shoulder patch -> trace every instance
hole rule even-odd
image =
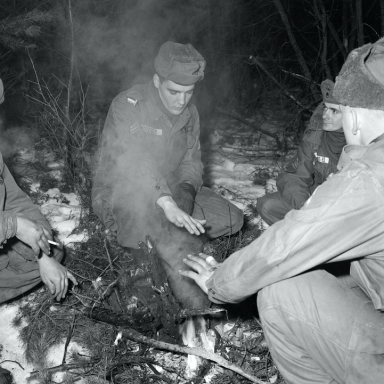
[[[127,97],[127,99],[128,103],[132,104],[133,106],[137,106],[136,105],[138,101],[137,99],[134,99],[130,97]]]
[[[138,122],[136,120],[129,128],[131,134],[135,133],[136,132],[140,129],[140,126]]]

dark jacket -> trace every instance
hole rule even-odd
[[[194,105],[189,105],[178,118],[173,117],[173,125],[165,112],[159,109],[156,99],[157,91],[152,82],[144,85],[136,85],[127,91],[121,93],[112,101],[104,127],[100,146],[99,159],[93,182],[92,198],[94,211],[103,220],[107,227],[113,227],[115,223],[107,211],[109,206],[113,206],[113,200],[121,196],[129,196],[127,203],[127,219],[134,223],[137,216],[141,214],[141,204],[149,204],[154,206],[159,197],[172,194],[169,185],[184,181],[188,181],[198,191],[202,185],[203,165],[201,161],[199,115]],[[143,202],[143,190],[150,201]],[[122,184],[121,180],[127,181]]]
[[[287,166],[284,172],[279,173],[276,183],[279,196],[294,209],[300,209],[316,188],[324,182],[330,174],[337,171],[337,161],[342,148],[346,144],[344,135],[342,131],[327,132],[322,129],[322,121],[323,103],[316,110],[311,118],[310,123],[297,150],[297,154]],[[326,140],[338,141],[337,156],[332,153]]]

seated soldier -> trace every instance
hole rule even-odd
[[[0,152],[0,200],[2,208],[0,214],[0,304],[18,296],[29,290],[42,281],[46,284],[53,297],[59,300],[65,297],[68,287],[68,278],[76,285],[76,279],[66,268],[59,263],[63,256],[63,251],[55,247],[51,250],[48,241],[53,239],[50,227],[40,210],[18,186],[4,162]],[[5,369],[0,368],[0,383],[12,383],[11,373]],[[0,78],[0,105],[4,100],[4,93],[3,84]]]
[[[154,62],[156,72],[149,83],[136,85],[116,96],[111,105],[104,126],[100,148],[100,156],[93,181],[92,202],[94,210],[107,227],[117,233],[117,239],[120,245],[130,248],[135,259],[142,257],[137,243],[145,240],[145,236],[149,234],[153,238],[164,232],[169,223],[180,228],[185,228],[190,234],[199,235],[205,232],[210,238],[237,233],[243,224],[243,212],[225,199],[202,185],[203,164],[201,160],[199,116],[195,106],[189,103],[196,83],[204,78],[205,61],[202,55],[190,44],[183,45],[172,42],[167,42],[162,45]]]
[[[383,382],[384,374],[384,211],[383,207],[384,189],[384,37],[373,44],[367,44],[351,52],[336,79],[334,95],[339,102],[343,117],[343,128],[347,143],[342,152],[338,165],[338,172],[331,175],[312,195],[300,210],[292,210],[280,221],[276,223],[250,244],[231,255],[219,266],[206,255],[189,256],[186,263],[197,272],[181,271],[182,275],[194,279],[214,303],[237,303],[258,292],[257,303],[264,334],[274,361],[287,384],[370,384]],[[340,279],[325,271],[324,266],[339,262],[350,261],[350,274]]]
[[[325,80],[320,84],[324,102],[319,105],[312,116],[308,128],[305,133],[296,155],[285,168],[285,172],[279,173],[276,184],[278,192],[267,194],[257,200],[257,211],[264,221],[270,225],[284,218],[291,209],[300,209],[318,186],[322,184],[330,174],[336,171],[339,157],[346,142],[342,127],[342,113],[337,109],[338,103],[332,95],[334,84],[331,80]]]

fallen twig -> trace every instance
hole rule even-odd
[[[115,270],[113,266],[113,263],[108,249],[107,242],[107,238],[105,238],[104,241],[104,247],[105,247],[109,262],[110,266],[111,273],[117,278],[116,283],[120,277],[118,273]],[[124,312],[125,312],[125,307],[122,303],[122,302],[118,288],[115,284],[113,287],[113,288],[116,298],[121,310]]]
[[[0,362],[0,364],[4,363],[5,362],[11,362],[17,364],[21,367],[21,369],[25,370],[22,365],[18,362],[13,360],[4,360]]]
[[[73,314],[73,319],[69,329],[67,337],[64,348],[64,352],[62,361],[62,365],[66,363],[66,359],[67,349],[69,344],[72,337],[73,331],[76,321],[76,313]]]
[[[122,328],[120,331],[122,332],[122,336],[134,341],[147,344],[159,349],[164,349],[169,351],[182,353],[185,354],[195,355],[214,362],[241,375],[249,380],[254,383],[261,384],[266,384],[266,382],[262,381],[247,373],[239,367],[229,362],[220,356],[200,348],[194,348],[176,345],[163,342],[152,339],[142,335],[139,333],[131,329]]]

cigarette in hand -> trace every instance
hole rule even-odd
[[[51,245],[59,246],[60,244],[56,242],[49,240],[48,239],[48,243],[53,244]]]

